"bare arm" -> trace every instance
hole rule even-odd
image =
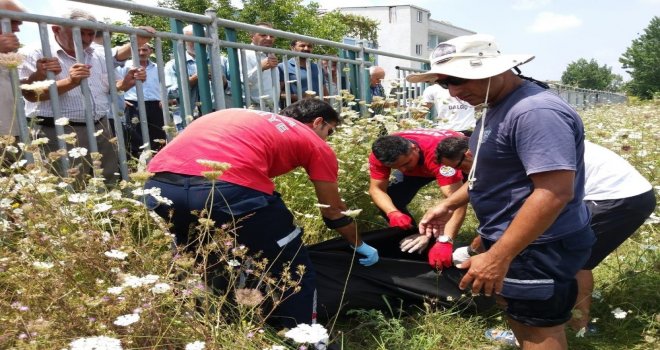
[[[380,209],[387,214],[394,211],[398,210],[393,203],[390,196],[387,193],[387,188],[389,184],[389,180],[383,180],[370,178],[369,193],[375,205]]]
[[[438,232],[439,235],[443,234],[452,238],[452,239],[456,237],[462,225],[465,218],[467,207],[467,203],[454,209],[450,219],[446,224],[443,232]],[[456,183],[440,187],[442,193],[448,198],[456,192],[458,192],[463,186],[463,182],[458,182]]]
[[[118,61],[125,61],[131,58],[132,51],[131,50],[131,43],[129,42],[119,47],[115,55],[115,59]],[[151,40],[151,36],[137,36],[137,47],[139,48]],[[138,29],[142,29],[151,34],[157,33],[153,27],[147,26],[139,26]]]
[[[574,171],[561,170],[546,172],[530,175],[534,189],[502,236],[489,250],[484,253],[473,257],[462,266],[469,269],[465,277],[461,280],[460,288],[465,288],[472,282],[472,292],[477,293],[482,290],[487,295],[501,292],[504,278],[511,262],[520,252],[549,228],[569,201],[573,198]]]
[[[465,207],[469,203],[468,188],[467,182],[465,183],[449,197],[442,201],[437,205],[426,211],[426,212],[419,224],[419,232],[428,236],[437,236],[442,233],[444,233],[445,227],[452,217],[454,211],[461,207]]]

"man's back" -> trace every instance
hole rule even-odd
[[[293,119],[271,113],[241,109],[228,109],[206,115],[191,123],[184,131],[157,154],[149,165],[149,172],[171,172],[188,175],[200,175],[204,171],[211,170],[196,161],[202,159],[231,163],[231,168],[221,176],[220,180],[244,186],[271,194],[275,188],[271,178],[284,174],[300,166],[306,169],[312,180],[336,182],[338,168],[336,158],[331,148],[307,126]]]
[[[584,200],[608,200],[632,197],[648,191],[652,189],[652,185],[629,163],[624,159],[615,153],[604,147],[585,141],[585,196]]]

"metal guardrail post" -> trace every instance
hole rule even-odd
[[[350,90],[351,94],[357,97],[360,96],[359,76],[355,64],[348,64],[345,66],[349,68],[349,72],[347,73],[349,81]],[[356,60],[356,52],[347,50],[342,50],[342,54],[343,58],[346,58],[352,60]]]
[[[28,146],[30,143],[30,136],[28,130],[27,121],[25,117],[25,111],[17,68],[12,68],[9,70],[12,89],[13,89],[14,103],[12,107],[19,131],[19,139]],[[1,21],[2,31],[4,33],[12,33],[10,19],[3,18]],[[31,153],[25,152],[25,158],[29,163],[33,163],[34,159]],[[2,106],[2,108],[9,108],[9,106]],[[6,94],[10,92],[2,92]],[[54,83],[51,87],[54,87]]]
[[[119,108],[116,102],[118,99],[118,94],[115,82],[115,69],[113,60],[105,60],[109,78],[109,92],[111,97],[110,106],[113,117],[113,121],[115,129],[115,136],[117,141],[119,168],[121,176],[123,180],[128,180],[128,176],[127,155],[125,147],[126,143],[125,142],[124,133],[121,120],[126,118],[119,118]],[[103,31],[104,53],[106,57],[112,57],[112,51],[109,44],[111,41],[111,37],[109,31]],[[129,123],[132,121],[124,121]]]
[[[94,105],[92,101],[91,90],[89,86],[89,78],[82,78],[79,85],[83,95],[83,102],[89,150],[91,152],[98,152],[98,145],[96,139],[95,132]],[[79,26],[74,26],[72,30],[75,49],[76,62],[86,64],[85,53],[82,42],[81,29]]]
[[[210,113],[213,109],[209,80],[209,58],[206,44],[195,42],[194,45],[195,55],[195,59],[197,67],[197,73],[198,77],[197,86],[199,93],[199,101],[201,104],[200,113],[203,115]],[[206,32],[203,25],[197,23],[193,23],[193,35],[199,37],[206,37]],[[215,97],[218,98],[224,98],[224,94]],[[215,53],[211,51],[211,54],[219,54],[219,52]]]
[[[169,126],[173,124],[171,118],[169,108],[169,98],[165,81],[164,66],[164,62],[162,54],[162,39],[159,37],[155,37],[156,62],[158,69],[157,71],[159,80],[160,88],[160,95],[162,107],[162,113],[163,121],[165,126]],[[171,141],[172,137],[171,132],[166,132],[166,137],[167,141]]]
[[[192,115],[192,109],[190,105],[190,96],[188,86],[189,79],[185,54],[185,44],[179,39],[175,40],[172,40],[173,52],[175,63],[175,68],[178,84],[178,108],[181,119],[181,124],[185,127],[187,124],[186,116]],[[170,17],[170,27],[172,33],[183,34],[183,26],[182,22]]]
[[[212,23],[208,25],[208,36],[214,41],[209,47],[209,57],[211,64],[212,89],[215,96],[220,96],[223,98],[214,98],[214,110],[226,109],[224,94],[224,86],[223,79],[225,72],[222,68],[220,57],[220,53],[221,49],[218,36],[218,27],[215,10],[209,8],[204,13],[212,19]]]
[[[237,49],[229,47],[227,47],[228,60],[229,68],[229,75],[231,79],[237,82],[240,82],[240,75],[238,55]],[[239,83],[231,83],[232,102],[233,106],[237,108],[243,106],[242,97],[243,96],[241,84]],[[237,42],[237,34],[235,29],[225,27],[225,37],[227,41],[232,42]]]
[[[364,63],[369,61],[369,54],[365,52],[364,47],[364,42],[360,42],[358,43],[360,50],[360,57],[362,62],[364,62],[360,65],[360,69],[362,80],[361,79],[362,84],[361,86],[363,93],[363,100],[367,103],[371,103],[373,98],[371,91],[370,84],[370,73]]]

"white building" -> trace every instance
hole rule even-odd
[[[475,32],[452,25],[448,23],[432,19],[429,10],[411,5],[400,5],[396,6],[379,6],[347,7],[337,8],[341,12],[359,15],[379,21],[378,36],[378,50],[408,56],[414,56],[427,60],[432,51],[438,43],[462,35],[476,34]],[[420,62],[384,56],[378,56],[376,64],[384,68],[386,72],[386,79],[394,79],[397,75],[395,67],[412,68],[418,69],[422,67]]]

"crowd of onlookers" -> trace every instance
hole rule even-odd
[[[177,63],[175,59],[168,60],[162,68],[165,83],[161,82],[151,37],[155,30],[147,26],[138,27],[149,34],[137,36],[138,62],[134,62],[130,42],[111,49],[112,57],[106,57],[103,32],[87,28],[80,28],[82,51],[77,53],[73,27],[61,25],[51,25],[48,39],[50,52],[44,52],[41,43],[20,43],[16,35],[22,22],[13,19],[11,32],[2,33],[0,37],[0,49],[3,53],[19,51],[25,58],[18,70],[20,85],[25,86],[37,82],[53,80],[58,98],[53,101],[47,90],[22,89],[28,126],[34,131],[32,137],[48,137],[46,149],[53,151],[63,148],[64,143],[57,135],[75,133],[77,146],[89,148],[91,135],[87,131],[89,113],[95,130],[96,147],[100,154],[104,177],[109,180],[117,178],[118,166],[117,146],[113,145],[114,137],[121,130],[124,137],[127,155],[136,158],[147,148],[154,151],[161,149],[168,138],[166,122],[171,120],[177,129],[181,130],[192,120],[203,114],[201,93],[198,71],[208,72],[208,81],[212,84],[210,56],[202,59],[208,66],[200,67],[199,51],[193,41],[185,41],[184,61]],[[219,89],[210,89],[211,99],[215,100],[214,91],[223,91],[224,106],[253,108],[268,111],[276,111],[304,98],[335,95],[348,87],[347,78],[337,74],[337,61],[321,60],[317,63],[306,57],[299,57],[295,53],[312,54],[314,47],[313,43],[297,40],[290,42],[291,58],[283,63],[275,54],[260,51],[259,47],[272,48],[276,37],[270,34],[255,32],[251,34],[251,45],[255,45],[255,50],[243,50],[244,63],[239,62],[239,77],[231,77],[227,58],[219,53],[223,87]],[[1,116],[2,134],[19,135],[17,111],[5,109]],[[380,81],[385,77],[381,67],[372,67],[372,94],[383,97],[383,90]],[[72,9],[63,14],[64,19],[97,22],[93,14],[78,9]],[[91,174],[92,159],[88,156],[86,162],[83,157],[67,169],[58,169],[62,174],[76,167],[81,174]],[[242,84],[242,104],[238,106],[232,96],[231,82]],[[15,0],[2,0],[2,9],[24,12],[22,5]],[[12,91],[9,73],[6,69],[1,72],[0,81],[5,91]],[[3,94],[5,105],[14,105],[14,94]],[[193,25],[183,27],[183,35],[193,36]],[[116,105],[121,122],[115,124],[112,104]],[[272,24],[260,22],[255,26],[273,30]],[[144,106],[146,124],[140,117],[141,102]],[[114,71],[111,76],[106,60],[111,60]],[[110,84],[114,84],[117,94],[112,94]],[[185,74],[176,70],[186,68]],[[206,112],[215,108],[206,106]],[[114,82],[109,81],[114,74]]]

